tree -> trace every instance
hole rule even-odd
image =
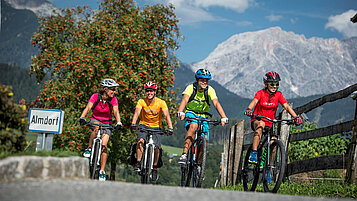
[[[50,79],[44,83],[44,87],[40,95],[40,107],[62,109],[65,113],[63,133],[54,136],[54,147],[61,149],[79,152],[86,147],[89,136],[89,130],[79,126],[78,120],[91,95],[99,89],[101,80],[105,78],[112,78],[120,84],[116,96],[119,102],[119,107],[124,129],[112,135],[109,159],[115,162],[119,160],[124,161],[136,136],[129,128],[137,99],[143,97],[143,86],[148,81],[155,81],[159,87],[157,95],[167,102],[171,112],[175,110],[173,86],[174,76],[173,69],[177,67],[177,63],[170,60],[167,55],[167,51],[175,51],[178,47],[177,42],[181,37],[173,5],[165,6],[160,4],[146,7],[142,9],[135,5],[134,0],[104,0],[96,11],[89,10],[85,7],[61,10],[62,14],[57,14],[48,18],[42,18],[40,27],[32,39],[33,45],[39,48],[40,52],[32,61],[31,69],[35,74],[39,83],[46,75],[50,75]]]

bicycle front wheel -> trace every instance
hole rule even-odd
[[[275,140],[270,146],[270,151],[268,160],[266,160],[264,164],[263,175],[263,184],[264,190],[265,192],[269,192],[276,193],[278,190],[282,182],[285,172],[286,160],[286,156],[284,146],[281,141]]]
[[[152,155],[153,151],[154,151],[152,146],[149,146],[145,155],[146,161],[146,163],[144,167],[143,165],[143,170],[144,170],[142,174],[142,182],[143,184],[147,184],[150,183],[150,176],[152,172],[151,167],[153,162],[153,158]]]
[[[205,138],[206,137],[201,137],[198,154],[199,158],[197,165],[197,187],[200,188],[204,179],[205,175],[205,168],[207,152],[207,142]]]
[[[100,150],[99,142],[95,142],[94,146],[94,150],[92,159],[90,167],[90,173],[91,179],[96,179],[98,174],[97,173],[97,165],[99,157],[100,152],[99,148]]]
[[[252,144],[248,149],[244,160],[242,174],[244,191],[255,191],[259,178],[259,164],[259,160],[257,164],[252,164],[248,162],[249,157],[252,151]],[[256,157],[259,159],[259,156]]]
[[[185,174],[182,175],[186,177],[181,179],[185,179],[185,186],[188,187],[190,186],[191,179],[193,174],[193,159],[195,150],[194,149],[195,145],[194,147],[195,142],[194,141],[190,148],[188,152],[186,163],[186,165]]]

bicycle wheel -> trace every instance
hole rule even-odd
[[[252,150],[252,144],[248,149],[246,153],[246,155],[244,161],[242,173],[243,183],[244,191],[255,191],[259,178],[259,166],[260,162],[259,160],[257,164],[252,164],[248,162],[249,157]],[[257,156],[257,160],[258,159],[261,157]]]
[[[146,184],[150,183],[151,166],[152,160],[152,151],[153,151],[151,146],[149,146],[147,150],[148,151],[144,151],[145,155],[144,153],[142,160],[141,178],[141,182],[142,184]],[[143,163],[146,161],[146,164]]]
[[[194,147],[195,142],[194,141],[190,148],[188,152],[188,157],[186,161],[186,175],[185,175],[186,177],[185,186],[188,187],[190,186],[190,184],[193,172],[193,167],[194,169],[193,163]]]
[[[97,173],[97,165],[100,152],[99,147],[100,149],[99,142],[95,142],[94,146],[94,150],[92,159],[92,163],[90,167],[90,173],[91,179],[96,179],[98,174]]]
[[[281,141],[275,140],[270,146],[270,150],[269,159],[265,161],[264,165],[263,174],[263,184],[264,190],[265,192],[269,192],[276,193],[278,190],[282,182],[284,176],[286,163],[286,158],[284,146]]]
[[[199,157],[200,155],[200,159],[197,161],[199,162],[197,165],[197,187],[200,188],[204,179],[205,175],[205,168],[207,152],[207,142],[205,138],[206,137],[201,137],[199,148],[198,154]],[[203,152],[201,153],[199,153],[199,152]]]

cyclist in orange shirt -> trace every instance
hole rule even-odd
[[[173,128],[172,123],[167,105],[165,101],[157,97],[156,98],[157,85],[153,82],[147,82],[144,87],[146,94],[146,99],[140,99],[137,103],[131,126],[133,130],[138,130],[136,123],[140,114],[139,128],[141,127],[160,130],[162,126],[162,113],[166,117],[167,123],[169,127],[168,135],[173,135]],[[139,129],[138,133],[138,140],[136,149],[137,155],[137,162],[134,166],[134,171],[140,172],[140,163],[144,149],[145,141],[147,134],[144,130]],[[156,181],[158,177],[157,166],[159,158],[159,150],[161,147],[161,135],[153,135],[153,138],[155,146],[154,165],[152,173],[152,180]]]

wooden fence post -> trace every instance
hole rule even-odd
[[[236,133],[235,138],[235,150],[234,163],[233,181],[233,185],[236,185],[241,179],[241,159],[243,147],[244,129],[244,120],[241,120],[235,125],[236,129],[235,128]]]
[[[288,153],[288,145],[290,130],[290,125],[288,125],[285,123],[281,123],[280,126],[280,140],[283,144],[285,148],[286,153]],[[284,108],[283,112],[282,110],[281,119],[290,119],[291,117],[291,116]],[[288,104],[292,107],[292,103]]]
[[[357,139],[357,94],[355,94],[351,97],[356,101],[355,113],[354,124],[352,130],[352,137],[350,145],[350,149],[349,152],[347,169],[346,176],[346,182],[350,184],[357,184],[357,173],[356,169],[357,165],[357,151],[356,147]]]
[[[227,184],[227,173],[228,169],[227,171],[228,165],[228,154],[229,142],[230,141],[226,140],[224,142],[224,154],[223,167],[222,180],[221,184],[222,186],[226,186]]]
[[[228,152],[228,156],[227,173],[227,185],[232,185],[233,177],[233,166],[234,156],[234,152],[235,142],[234,144],[235,136],[235,126],[233,126],[232,128],[231,126],[230,133],[229,141]]]

